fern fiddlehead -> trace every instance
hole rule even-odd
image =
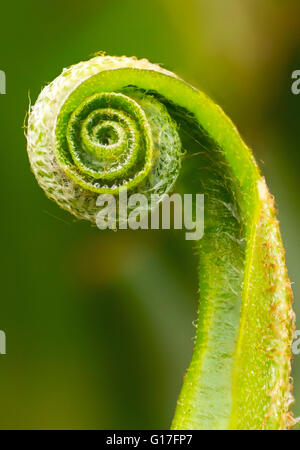
[[[198,243],[200,258],[199,278],[200,300],[198,323],[192,360],[185,377],[172,425],[173,429],[285,429],[294,425],[290,407],[292,400],[290,376],[291,344],[294,317],[291,305],[292,297],[285,264],[285,258],[272,199],[251,153],[224,112],[203,94],[170,72],[145,60],[123,57],[98,56],[67,69],[43,90],[30,113],[27,133],[29,157],[32,169],[40,185],[49,197],[76,216],[94,222],[97,213],[96,198],[101,192],[116,195],[126,188],[129,192],[156,193],[158,201],[173,188],[180,171],[190,171],[191,176],[185,178],[188,192],[205,192],[205,230],[203,239]],[[192,156],[184,161],[182,149]]]

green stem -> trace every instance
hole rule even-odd
[[[125,188],[132,192],[158,193],[158,202],[174,185],[179,173],[190,174],[182,177],[185,192],[205,193],[205,232],[197,247],[200,255],[199,277],[200,301],[198,324],[192,360],[185,377],[172,425],[173,429],[286,429],[294,424],[289,408],[292,401],[290,379],[290,349],[293,327],[292,297],[285,264],[285,258],[272,199],[251,153],[234,126],[221,109],[202,93],[173,74],[144,60],[98,56],[70,68],[43,90],[30,114],[28,129],[28,150],[31,166],[39,183],[49,197],[78,217],[95,222],[97,196],[101,193],[117,194]],[[190,158],[183,158],[182,147]],[[181,159],[185,160],[181,170]]]

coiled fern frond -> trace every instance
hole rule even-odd
[[[101,193],[110,193],[116,196],[125,189],[130,193],[157,194],[157,202],[174,187],[178,176],[184,173],[181,183],[187,193],[205,193],[205,236],[196,244],[200,254],[199,275],[200,304],[197,331],[192,360],[186,374],[172,425],[173,429],[287,429],[295,423],[289,408],[292,402],[290,374],[291,350],[294,317],[291,305],[292,297],[273,199],[251,153],[232,123],[220,108],[205,95],[172,73],[145,60],[123,57],[97,56],[67,69],[43,90],[30,112],[27,137],[30,163],[38,182],[48,196],[77,217],[94,221],[97,213],[96,198]]]

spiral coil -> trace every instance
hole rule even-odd
[[[85,63],[85,71],[80,70],[83,63],[73,66],[61,75],[42,91],[30,114],[28,130],[28,151],[32,168],[41,186],[48,196],[77,217],[94,221],[97,213],[96,201],[98,194],[112,194],[116,196],[125,189],[130,193],[143,193],[148,197],[156,193],[156,204],[173,187],[180,170],[182,153],[181,143],[176,124],[168,113],[166,106],[152,95],[134,87],[127,87],[117,92],[105,92],[102,87],[94,89],[94,93],[69,104],[69,94],[73,96],[79,86],[94,81],[95,69],[95,62],[98,58]],[[98,66],[98,74],[103,67]],[[157,205],[152,203],[151,208]]]

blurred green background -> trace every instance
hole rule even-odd
[[[246,142],[252,147],[276,200],[287,257],[288,266],[296,300],[294,306],[300,317],[299,228],[300,219],[299,174],[300,167],[299,132],[300,96],[291,95],[291,72],[300,68],[300,2],[290,0],[87,0],[82,2],[71,0],[22,1],[1,3],[1,45],[0,68],[7,74],[7,95],[0,95],[1,191],[1,301],[0,328],[7,334],[7,355],[0,357],[0,428],[97,428],[112,429],[167,428],[170,424],[182,379],[192,351],[197,302],[197,260],[192,247],[179,232],[101,232],[87,223],[77,221],[48,200],[37,184],[29,168],[23,127],[24,117],[29,104],[28,91],[34,103],[42,87],[58,75],[62,68],[88,58],[96,51],[103,50],[110,54],[143,57],[162,64],[206,92],[221,105],[237,125]],[[294,362],[295,395],[299,400],[294,407],[295,414],[300,416],[300,358],[298,354]]]

